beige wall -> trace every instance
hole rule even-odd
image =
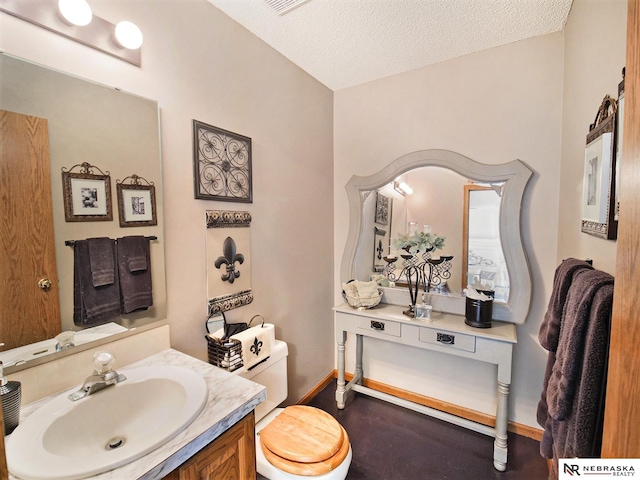
[[[452,150],[484,163],[495,164],[521,159],[536,172],[524,199],[523,218],[523,234],[532,270],[534,288],[532,309],[526,325],[518,327],[518,343],[515,353],[510,418],[521,423],[535,425],[535,406],[539,395],[544,366],[544,354],[537,342],[537,330],[546,305],[555,268],[561,138],[563,51],[563,33],[557,33],[489,50],[349,89],[335,92],[335,233],[336,239],[335,272],[339,271],[340,254],[345,242],[348,224],[346,216],[347,200],[344,186],[353,174],[372,175],[397,157],[416,150],[434,148]],[[461,359],[452,359],[436,353],[405,348],[402,352],[377,344],[375,348],[365,349],[365,376],[387,383],[434,397],[488,413],[495,413],[495,372],[490,366]],[[448,200],[461,203],[462,193]]]
[[[509,420],[536,427],[535,410],[539,398],[547,355],[537,342],[537,333],[548,302],[557,263],[568,256],[594,259],[596,267],[613,272],[615,268],[615,244],[580,233],[582,176],[586,132],[605,93],[616,95],[625,50],[626,2],[619,0],[575,0],[566,31],[515,43],[352,88],[336,92],[334,130],[335,156],[335,250],[334,263],[336,283],[348,225],[345,213],[348,204],[344,187],[352,174],[371,175],[399,156],[419,149],[442,148],[456,151],[484,163],[500,163],[519,158],[532,167],[535,173],[525,197],[523,213],[523,236],[529,254],[534,286],[532,306],[526,325],[518,327],[518,342],[515,351]],[[493,413],[495,380],[492,368],[458,359],[445,362],[436,353],[393,347],[373,341],[374,348],[365,349],[365,376],[390,384],[489,413]],[[348,370],[353,371],[353,345],[347,353]]]
[[[622,80],[621,71],[625,63],[626,37],[626,0],[574,0],[570,16],[565,29],[565,52],[563,109],[561,182],[558,233],[558,262],[569,257],[594,259],[594,267],[615,274],[616,242],[604,240],[581,232],[581,206],[584,165],[584,152],[589,125],[593,122],[603,97],[607,94],[616,99],[618,83]]]
[[[205,248],[205,209],[249,210],[252,214],[252,279],[255,302],[229,313],[230,321],[247,321],[256,313],[277,325],[277,335],[289,343],[290,401],[296,401],[333,369],[332,340],[332,264],[333,246],[332,171],[333,165],[332,92],[203,0],[173,1],[138,0],[129,2],[92,0],[93,13],[113,23],[126,18],[138,24],[145,35],[141,69],[9,16],[0,13],[0,47],[7,52],[73,74],[157,100],[161,109],[167,298],[172,347],[205,361],[207,357],[205,334],[206,304]],[[192,118],[253,138],[254,203],[248,204],[194,200],[192,156]]]

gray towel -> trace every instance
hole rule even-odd
[[[573,258],[568,258],[561,263],[555,271],[553,287],[547,311],[540,328],[538,337],[541,344],[545,349],[554,353],[557,349],[560,333],[560,326],[567,296],[575,273],[585,269],[593,270],[592,266],[584,261]]]
[[[557,349],[560,336],[561,324],[567,297],[570,288],[575,274],[584,270],[593,270],[592,266],[584,261],[573,258],[567,258],[555,269],[553,287],[551,294],[549,304],[539,331],[538,337],[542,347],[549,351],[541,395],[537,408],[536,417],[540,426],[544,428],[548,422],[547,387],[556,359],[555,353]],[[543,436],[541,443],[541,449],[545,458],[552,458],[551,441]]]
[[[602,430],[604,415],[604,399],[606,388],[606,376],[607,372],[610,329],[610,320],[613,298],[613,285],[606,285],[598,290],[594,298],[585,340],[582,368],[579,380],[576,386],[576,392],[572,410],[565,428],[556,433],[558,446],[564,445],[563,451],[558,451],[559,458],[588,457],[599,457],[601,452]],[[566,436],[558,435],[566,431]]]
[[[120,315],[120,291],[118,277],[114,276],[113,283],[94,287],[88,240],[80,240],[75,242],[74,251],[74,324],[80,326],[96,326],[107,322]],[[111,256],[115,256],[115,242],[110,239]]]
[[[569,416],[563,421],[554,420],[550,415],[541,443],[541,455],[546,458],[553,458],[553,471],[550,477],[558,478],[558,458],[599,458],[601,454],[602,430],[604,414],[608,352],[610,331],[610,317],[613,298],[613,285],[606,285],[597,291],[594,297],[587,332],[580,378],[576,388],[576,393]]]
[[[113,284],[116,276],[115,267],[113,245],[113,240],[105,237],[87,239],[92,279],[92,283],[94,287],[98,287]]]
[[[600,305],[594,304],[595,299],[602,301],[601,297],[596,295],[603,286],[613,286],[613,277],[607,273],[595,270],[583,270],[576,273],[568,293],[566,304],[561,326],[560,337],[555,363],[548,382],[546,399],[550,415],[556,420],[563,420],[567,419],[572,410],[573,402],[581,375],[584,358],[585,347],[590,340],[586,335],[590,323],[601,320],[592,316],[597,315],[606,315],[607,323],[611,310],[611,302],[607,305]]]
[[[613,301],[613,277],[603,272],[585,269],[575,274],[567,296],[565,309],[561,318],[561,326],[557,352],[550,352],[545,379],[546,398],[539,404],[537,421],[545,428],[540,445],[540,453],[545,458],[553,459],[553,469],[549,478],[558,478],[558,458],[595,458],[600,457],[604,412],[611,312]],[[545,408],[549,404],[548,411],[542,409],[543,403]]]
[[[130,313],[139,310],[144,310],[153,305],[151,269],[149,239],[142,236],[130,236],[117,239],[117,260],[121,292],[122,313]]]

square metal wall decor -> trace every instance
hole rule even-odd
[[[212,126],[193,119],[193,136],[194,174],[195,198],[200,199],[252,203],[252,181],[251,138]]]

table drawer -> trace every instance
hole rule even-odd
[[[376,332],[392,336],[399,337],[401,336],[401,323],[392,321],[384,320],[376,320],[369,318],[363,317],[358,318],[358,328]]]
[[[436,329],[424,328],[420,327],[419,340],[423,342],[429,343],[470,352],[475,352],[475,336],[451,332],[445,331],[440,331]]]

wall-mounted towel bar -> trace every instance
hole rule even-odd
[[[593,266],[593,260],[589,258],[588,258],[583,261],[590,265]],[[563,263],[565,260],[567,259],[563,259]]]
[[[71,247],[75,246],[76,240],[67,240],[63,243],[65,243],[65,246],[71,246]],[[146,238],[150,240],[157,240],[157,236],[148,236],[144,238]]]

